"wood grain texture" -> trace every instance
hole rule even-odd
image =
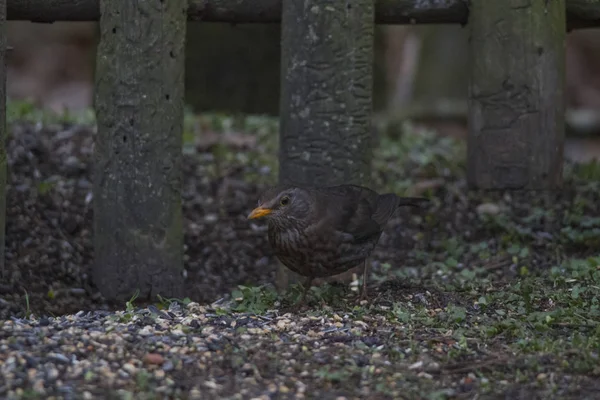
[[[283,9],[282,38],[282,88],[280,102],[280,155],[279,176],[281,183],[305,185],[310,184],[321,186],[345,183],[364,184],[369,177],[371,157],[372,67],[374,35],[373,10],[372,0],[310,0],[301,2],[286,2]]]
[[[438,0],[434,1],[412,0],[375,0],[375,19],[378,24],[466,24],[469,17],[469,0]],[[238,23],[280,23],[282,0],[188,0],[188,20],[198,21]],[[99,0],[11,0],[8,5],[8,20],[27,20],[41,22],[66,21],[94,21],[99,19]],[[567,0],[568,29],[596,27],[600,26],[600,6],[598,0]]]
[[[565,13],[564,0],[507,0],[503,2],[472,2],[470,32],[471,55],[470,60],[468,162],[468,180],[470,187],[485,189],[554,189],[560,187],[562,180],[565,99]]]
[[[127,300],[139,288],[141,298],[155,298],[156,294],[167,296],[180,296],[182,287],[183,243],[181,196],[182,178],[181,174],[184,85],[184,50],[186,27],[186,0],[151,0],[122,2],[106,0],[100,3],[102,16],[100,23],[101,37],[98,49],[95,104],[98,124],[98,132],[95,150],[94,195],[94,227],[95,261],[93,273],[94,282],[109,300]]]
[[[4,277],[5,265],[5,245],[6,223],[6,197],[7,175],[7,161],[6,146],[7,134],[6,111],[6,55],[7,41],[6,10],[7,0],[0,0],[0,277]]]

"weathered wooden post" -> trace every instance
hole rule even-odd
[[[565,50],[566,27],[565,0],[507,0],[503,1],[472,1],[469,18],[471,55],[470,60],[471,76],[469,91],[468,181],[471,187],[485,189],[552,189],[560,187],[562,180],[564,130]]]
[[[168,296],[182,295],[183,241],[181,195],[181,171],[184,88],[184,51],[187,10],[187,0],[148,0],[141,2],[100,0],[100,40],[97,59],[95,104],[98,123],[98,135],[95,152],[94,195],[94,225],[95,263],[93,273],[94,281],[104,295],[110,300],[123,300],[129,298],[138,288],[142,298],[153,297],[157,294]]]
[[[6,218],[6,197],[7,175],[7,163],[6,146],[7,134],[6,111],[6,60],[7,38],[6,20],[7,12],[7,0],[0,0],[0,277],[4,277],[5,267],[5,240]]]
[[[374,39],[374,0],[306,0],[306,1],[282,1],[281,45],[282,55],[281,73],[282,83],[280,103],[280,152],[279,181],[285,183],[324,185],[344,183],[365,183],[370,177],[371,148],[372,70]],[[280,266],[278,282],[280,288],[287,284],[287,271]]]

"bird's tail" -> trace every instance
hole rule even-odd
[[[429,199],[421,197],[403,197],[397,196],[398,200],[397,207],[403,206],[422,207],[426,206],[430,201]]]
[[[430,201],[426,198],[414,197],[401,197],[393,193],[387,193],[381,195],[378,197],[376,209],[372,216],[372,218],[382,226],[388,220],[397,208],[401,206],[408,206],[421,207]]]

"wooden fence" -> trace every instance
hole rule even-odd
[[[341,181],[363,181],[368,178],[371,148],[368,142],[371,121],[373,36],[374,24],[462,24],[470,30],[468,177],[469,187],[488,189],[557,189],[561,186],[564,128],[565,44],[566,30],[600,26],[600,0],[302,0],[153,0],[137,1],[69,0],[0,0],[0,122],[2,135],[0,149],[0,259],[4,262],[6,159],[4,144],[6,137],[5,76],[6,20],[27,20],[37,22],[100,20],[101,39],[97,58],[95,107],[98,121],[94,181],[95,282],[107,299],[124,300],[138,287],[143,297],[179,295],[182,284],[181,145],[186,20],[237,23],[282,23],[281,152],[280,179],[326,184]]]

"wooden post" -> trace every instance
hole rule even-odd
[[[374,0],[307,0],[303,1],[284,1],[282,7],[282,60],[281,69],[282,85],[280,102],[280,153],[279,180],[283,183],[326,185],[345,183],[366,183],[370,177],[371,147],[372,89],[373,85],[372,68],[374,53]],[[287,273],[280,268],[278,286],[285,286]]]
[[[565,0],[506,0],[502,1],[472,1],[469,20],[470,30],[470,63],[471,77],[469,87],[468,181],[470,187],[485,189],[554,189],[560,187],[562,179],[564,130],[565,51],[566,27]]]
[[[6,218],[6,197],[7,175],[7,160],[6,147],[7,133],[6,110],[6,64],[7,32],[6,20],[7,12],[7,0],[0,0],[0,277],[4,277],[5,269],[5,240]]]
[[[182,296],[183,241],[181,195],[182,178],[181,174],[184,95],[184,54],[187,0],[147,0],[140,2],[101,0],[100,5],[100,25],[101,37],[98,49],[95,102],[98,124],[98,135],[95,152],[94,195],[94,227],[95,261],[93,276],[96,285],[109,300],[127,300],[139,288],[141,298],[153,298],[157,294],[168,296]]]

